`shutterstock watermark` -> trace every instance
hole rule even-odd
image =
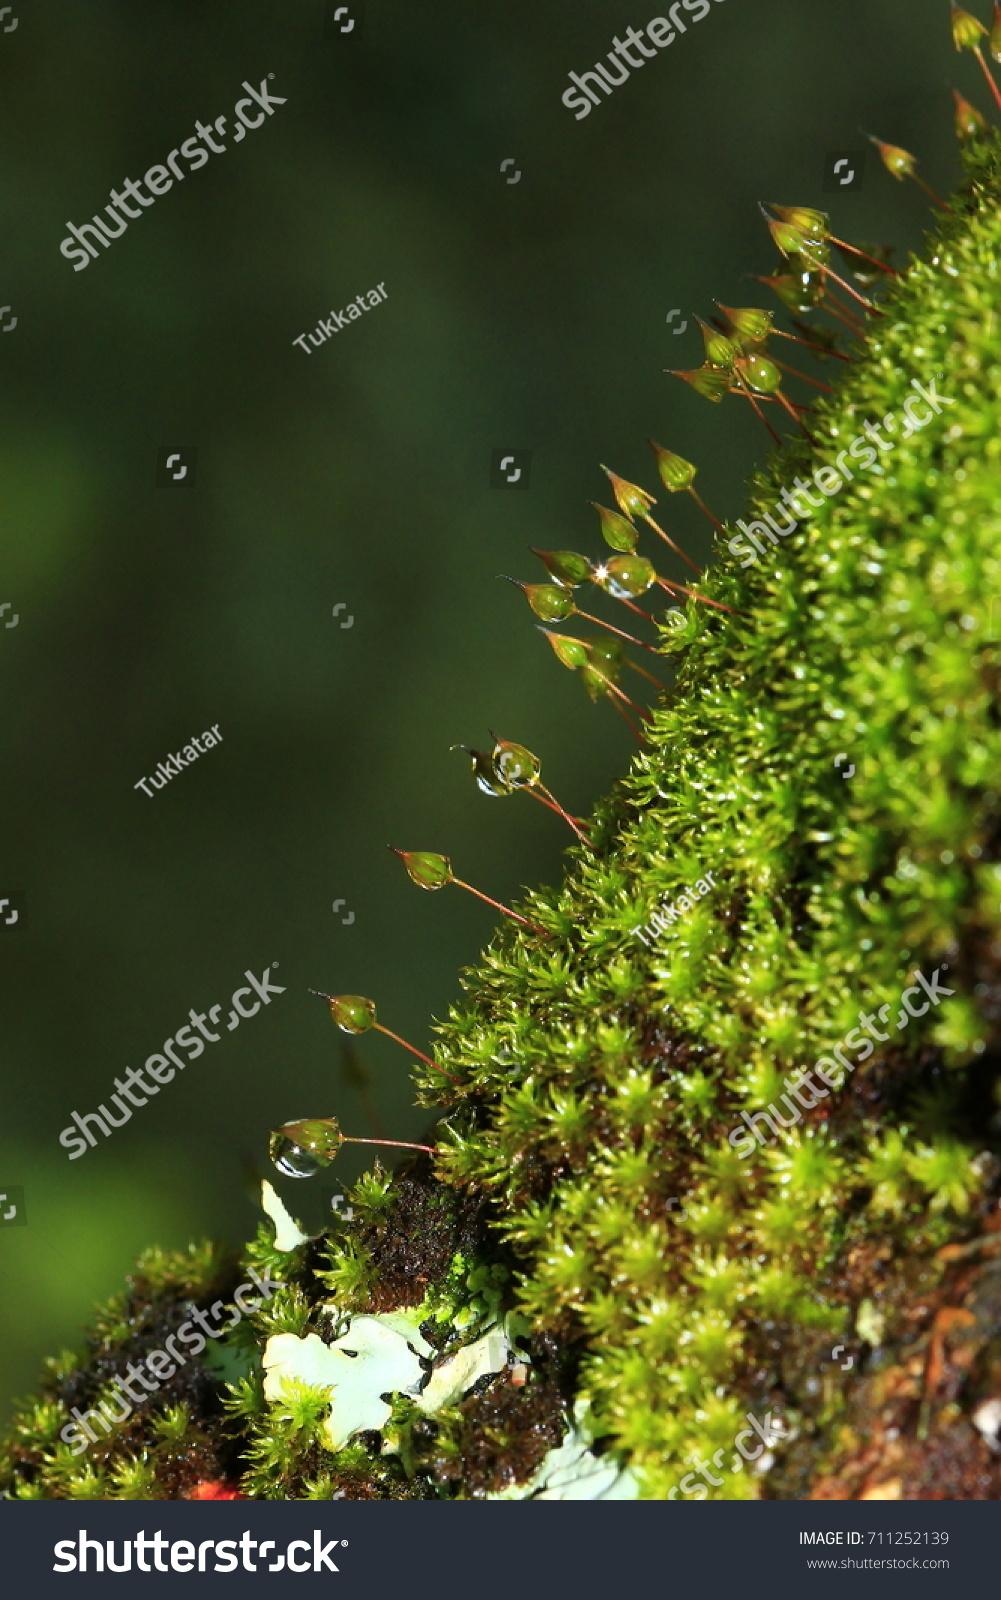
[[[890,412],[880,423],[866,422],[861,433],[835,458],[837,466],[825,465],[815,470],[811,479],[797,478],[792,489],[785,487],[780,494],[786,520],[780,526],[777,507],[761,521],[745,522],[742,518],[735,524],[741,531],[727,543],[731,554],[743,557],[740,562],[742,569],[754,565],[768,550],[760,541],[765,538],[773,546],[797,530],[812,511],[821,510],[826,500],[834,497],[855,478],[850,461],[862,472],[885,473],[879,457],[897,449],[893,439],[884,438],[883,432],[893,435],[899,430],[905,439],[927,427],[945,408],[956,403],[954,399],[938,394],[935,379],[927,387],[916,379],[910,384],[913,391],[904,404],[902,417]],[[919,400],[925,400],[931,408],[926,416],[918,415]],[[797,496],[810,510],[803,510],[803,504],[796,504]],[[819,494],[815,495],[811,489],[811,480]]]
[[[249,1278],[236,1289],[228,1321],[221,1328],[210,1325],[227,1309],[227,1301],[216,1300],[208,1313],[196,1308],[190,1317],[165,1339],[163,1346],[146,1354],[141,1362],[128,1362],[124,1376],[117,1374],[108,1387],[118,1393],[112,1407],[106,1397],[97,1407],[82,1412],[77,1406],[70,1411],[74,1420],[61,1428],[60,1437],[74,1456],[80,1455],[93,1443],[123,1423],[148,1396],[158,1393],[192,1358],[201,1354],[209,1340],[222,1337],[271,1298],[275,1290],[283,1286],[283,1281],[259,1276],[252,1267]],[[255,1298],[246,1299],[254,1288],[261,1292]],[[138,1396],[133,1390],[135,1384],[142,1385]],[[95,1431],[94,1423],[102,1426],[103,1434]]]
[[[737,1472],[746,1463],[759,1462],[765,1451],[788,1436],[789,1431],[783,1420],[770,1410],[761,1423],[753,1413],[747,1413],[744,1420],[748,1424],[734,1439],[729,1471]],[[708,1464],[697,1457],[690,1471],[668,1492],[667,1499],[674,1500],[680,1493],[702,1501],[708,1497],[708,1486],[721,1487],[725,1479],[711,1472]],[[711,1460],[718,1474],[728,1451],[724,1448],[716,1451]]]
[[[119,190],[111,189],[109,204],[89,221],[79,225],[67,222],[68,234],[59,247],[65,258],[75,262],[74,272],[83,271],[99,253],[124,234],[131,220],[136,220],[177,182],[206,165],[213,154],[223,153],[228,147],[223,138],[228,118],[224,113],[208,126],[197,120],[194,133],[169,152],[165,165],[153,165],[139,181],[126,177]],[[287,98],[273,95],[266,85],[275,75],[270,73],[255,87],[245,80],[242,85],[247,97],[236,101],[233,143],[240,143],[248,132],[258,129]],[[143,183],[150,193],[143,193]]]
[[[793,1128],[801,1119],[805,1111],[813,1108],[833,1091],[839,1090],[855,1067],[874,1053],[875,1042],[886,1043],[892,1036],[875,1027],[876,1019],[885,1023],[892,1008],[888,1003],[872,1014],[859,1011],[858,1024],[831,1050],[831,1056],[820,1056],[812,1068],[799,1074],[794,1081],[786,1080],[790,1090],[781,1097],[788,1116],[781,1115],[777,1101],[758,1113],[741,1112],[742,1126],[735,1127],[728,1136],[729,1143],[744,1160],[770,1137],[778,1137],[781,1129]],[[949,967],[945,965],[936,969],[930,980],[917,970],[911,974],[913,982],[901,995],[901,1007],[896,1020],[897,1031],[902,1031],[913,1017],[921,1017],[955,992],[941,984],[939,975]],[[910,996],[927,996],[920,1007],[911,1003]],[[857,1061],[846,1060],[845,1049],[857,1054]],[[762,1133],[762,1125],[769,1130]]]
[[[274,1539],[260,1539],[246,1529],[234,1538],[205,1538],[196,1543],[185,1539],[169,1539],[161,1530],[149,1535],[144,1529],[132,1537],[95,1539],[82,1528],[75,1537],[58,1540],[53,1547],[53,1572],[60,1574],[93,1572],[125,1573],[136,1572],[259,1572],[340,1573],[330,1553],[348,1545],[348,1539],[324,1540],[320,1529],[312,1530],[312,1541],[302,1538],[289,1541],[281,1549]],[[267,1552],[276,1552],[268,1563],[265,1559]]]
[[[640,69],[687,31],[686,23],[695,24],[704,20],[721,0],[677,0],[669,7],[668,15],[655,17],[644,28],[636,29],[630,25],[625,31],[625,41],[615,36],[612,49],[605,59],[608,65],[601,62],[581,73],[570,72],[571,87],[561,98],[566,109],[575,111],[575,120],[584,120],[593,108],[627,81],[631,73]]]
[[[221,1035],[206,1027],[206,1022],[216,1023],[222,1007],[216,1004],[205,1014],[190,1009],[188,1022],[163,1043],[162,1051],[149,1056],[142,1069],[128,1068],[124,1077],[114,1079],[116,1093],[94,1111],[82,1114],[75,1110],[71,1116],[71,1124],[59,1134],[59,1143],[70,1152],[69,1160],[76,1160],[97,1144],[93,1129],[97,1128],[105,1139],[130,1120],[134,1109],[141,1108],[181,1070],[204,1053],[207,1043],[219,1042]],[[226,1031],[234,1031],[240,1023],[253,1017],[276,996],[285,992],[285,988],[270,981],[270,973],[277,964],[273,962],[259,979],[248,969],[244,975],[248,985],[233,992]],[[248,1009],[241,1002],[252,994],[258,997]],[[176,1048],[185,1051],[188,1059],[181,1059],[175,1052]],[[110,1106],[117,1107],[119,1118],[112,1116]]]

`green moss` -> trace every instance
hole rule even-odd
[[[882,475],[861,472],[793,535],[744,571],[722,540],[707,592],[742,613],[731,619],[691,604],[684,632],[664,635],[663,650],[678,659],[678,681],[630,775],[598,814],[597,851],[577,850],[562,887],[522,908],[558,934],[549,945],[504,929],[467,983],[468,1001],[439,1032],[439,1060],[469,1086],[469,1107],[446,1136],[439,1169],[460,1187],[488,1192],[523,1272],[518,1302],[536,1326],[590,1333],[582,1390],[611,1443],[643,1471],[647,1493],[666,1494],[692,1457],[721,1441],[704,1420],[729,1390],[722,1444],[750,1395],[764,1325],[780,1343],[798,1328],[843,1329],[848,1313],[829,1292],[840,1258],[870,1235],[913,1250],[918,1227],[944,1242],[982,1198],[976,1150],[943,1123],[920,1138],[907,1120],[889,1130],[865,1094],[880,1065],[865,1066],[825,1108],[743,1162],[727,1141],[741,1111],[757,1112],[782,1093],[789,1069],[809,1067],[852,1029],[860,1011],[897,1010],[912,971],[947,965],[954,998],[892,1038],[903,1085],[949,1068],[962,1071],[996,1041],[999,904],[997,654],[986,603],[1001,581],[1001,374],[997,141],[978,148],[972,196],[945,219],[927,254],[889,294],[864,356],[810,422],[819,444],[794,440],[753,483],[751,514],[765,516],[787,484],[837,459],[869,420],[900,412],[916,378],[948,399],[942,416],[898,446]],[[719,887],[650,950],[629,931],[709,870]],[[834,758],[844,751],[857,772],[846,782]]]
[[[222,1380],[208,1359],[192,1355],[169,1383],[153,1394],[133,1385],[133,1404],[115,1382],[128,1376],[129,1363],[141,1364],[199,1310],[208,1312],[217,1303],[227,1304],[238,1279],[235,1266],[215,1246],[203,1244],[179,1253],[153,1249],[143,1254],[124,1292],[98,1310],[85,1354],[81,1358],[68,1353],[47,1364],[42,1397],[19,1408],[0,1460],[0,1491],[13,1498],[130,1499],[176,1498],[191,1492],[199,1482],[221,1479],[237,1471],[235,1442],[223,1429]],[[256,1343],[251,1336],[249,1358],[246,1354],[248,1330],[244,1330],[245,1358],[256,1361]],[[218,1359],[224,1340],[209,1346],[212,1357]],[[92,1438],[85,1435],[79,1419],[86,1419]]]
[[[753,565],[741,567],[725,532],[704,591],[738,615],[689,604],[684,625],[661,636],[678,674],[629,773],[593,819],[593,849],[574,848],[558,889],[530,894],[521,909],[551,937],[502,926],[477,967],[464,975],[465,1000],[438,1029],[437,1059],[462,1085],[439,1132],[439,1153],[391,1182],[378,1173],[356,1187],[352,1225],[282,1255],[262,1229],[249,1259],[287,1282],[254,1326],[258,1349],[271,1334],[316,1332],[320,1303],[333,1297],[345,1312],[420,1306],[427,1338],[444,1351],[514,1303],[531,1325],[540,1386],[520,1398],[494,1382],[428,1425],[401,1401],[392,1418],[401,1454],[388,1460],[362,1438],[333,1456],[319,1436],[326,1399],[310,1391],[267,1405],[254,1369],[230,1386],[224,1429],[205,1400],[73,1462],[57,1442],[69,1384],[98,1382],[102,1355],[121,1353],[131,1326],[128,1300],[105,1313],[89,1366],[50,1374],[42,1399],[17,1417],[2,1486],[13,1495],[117,1496],[177,1490],[160,1454],[181,1447],[202,1464],[206,1435],[238,1449],[245,1491],[262,1497],[484,1493],[529,1479],[539,1460],[519,1434],[519,1414],[548,1447],[560,1434],[554,1406],[585,1405],[592,1434],[657,1498],[670,1494],[695,1458],[730,1453],[748,1410],[778,1404],[797,1437],[785,1492],[804,1492],[812,1457],[836,1436],[845,1397],[823,1378],[833,1345],[848,1343],[860,1308],[885,1287],[887,1339],[905,1312],[907,1289],[937,1281],[933,1252],[977,1233],[993,1193],[996,1048],[1001,1011],[998,660],[989,603],[1001,580],[1001,360],[998,352],[1001,156],[993,136],[969,147],[969,183],[924,253],[886,295],[862,353],[810,418],[816,445],[795,437],[752,482],[749,514],[762,518],[797,479],[836,462],[869,421],[900,413],[915,378],[947,398],[942,415],[898,444],[881,474],[863,471]],[[728,1136],[855,1028],[860,1011],[895,1018],[912,973],[947,967],[951,998],[901,1030],[795,1126],[743,1158]],[[210,1265],[148,1260],[145,1302],[157,1309],[208,1288]],[[651,948],[633,930],[710,871],[716,886]],[[760,1492],[755,1474],[735,1470],[713,1494],[742,1499]],[[443,1105],[441,1076],[420,1071],[423,1103]]]

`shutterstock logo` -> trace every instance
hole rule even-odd
[[[245,1529],[238,1538],[199,1540],[197,1545],[186,1539],[170,1540],[160,1531],[149,1535],[144,1529],[132,1538],[97,1540],[81,1529],[75,1537],[58,1540],[53,1547],[52,1572],[61,1573],[109,1572],[113,1573],[144,1572],[247,1572],[340,1573],[331,1553],[348,1547],[348,1539],[322,1540],[321,1530],[313,1529],[311,1542],[306,1539],[291,1540],[282,1548],[272,1539],[259,1540]],[[276,1552],[272,1560],[264,1565],[265,1553]]]
[[[119,190],[111,189],[109,204],[90,220],[80,225],[69,222],[67,236],[60,245],[60,252],[74,263],[74,272],[83,271],[112,241],[125,233],[131,220],[136,220],[177,182],[181,182],[209,161],[211,155],[222,153],[228,148],[224,138],[228,117],[224,113],[209,125],[196,120],[194,133],[169,152],[165,163],[151,166],[141,179],[125,178]],[[238,100],[234,107],[233,143],[240,144],[248,132],[260,127],[287,98],[273,95],[267,85],[274,75],[270,73],[255,86],[245,80],[242,85],[247,97]]]
[[[628,27],[624,39],[614,38],[613,47],[604,60],[584,71],[569,73],[571,86],[562,97],[563,106],[575,112],[575,120],[582,120],[636,72],[687,32],[687,28],[706,19],[714,9],[711,0],[675,0],[665,16],[655,17],[643,28]]]

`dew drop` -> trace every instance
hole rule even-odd
[[[541,764],[537,756],[524,746],[505,739],[497,739],[491,758],[493,770],[504,784],[513,789],[531,787],[538,782],[541,772]]]
[[[377,1016],[375,1003],[367,997],[355,995],[338,995],[330,998],[329,1007],[332,1019],[341,1030],[350,1035],[358,1035],[367,1031],[375,1025]]]
[[[475,752],[473,763],[474,776],[479,790],[490,797],[505,797],[511,794],[510,786],[503,781],[499,781],[490,757],[484,752]]]
[[[286,1123],[272,1134],[269,1143],[269,1155],[277,1170],[284,1176],[294,1178],[311,1178],[330,1166],[345,1141],[336,1118],[299,1120]]]
[[[609,560],[604,566],[602,586],[616,599],[630,599],[643,595],[656,582],[656,573],[651,563],[641,556],[624,556]]]
[[[480,791],[490,797],[503,797],[511,794],[509,787],[500,782],[491,762],[490,756],[483,752],[460,745],[451,746],[451,750],[462,750],[470,757],[473,776]]]

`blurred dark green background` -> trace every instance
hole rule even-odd
[[[237,1242],[251,1232],[268,1128],[292,1116],[337,1110],[349,1132],[374,1130],[313,985],[375,995],[385,1021],[422,1045],[491,927],[490,913],[458,892],[424,896],[408,884],[385,843],[450,851],[461,873],[503,899],[560,871],[561,825],[528,801],[491,802],[477,794],[452,741],[483,742],[489,725],[543,753],[546,779],[570,808],[586,809],[628,759],[629,735],[607,707],[592,708],[532,629],[523,601],[494,575],[540,576],[528,545],[599,548],[589,498],[605,498],[598,461],[649,483],[648,434],[701,462],[708,501],[731,516],[764,439],[745,407],[710,408],[662,373],[701,359],[695,328],[676,338],[666,316],[759,298],[743,274],[773,269],[757,198],[830,204],[843,235],[916,243],[926,202],[870,164],[862,189],[824,197],[830,153],[861,146],[860,125],[918,151],[930,182],[947,188],[956,172],[948,81],[979,99],[975,68],[952,55],[944,0],[727,0],[580,123],[560,104],[568,76],[605,56],[615,34],[656,14],[655,0],[368,0],[363,31],[325,37],[322,1],[13,0],[19,28],[0,36],[4,301],[20,321],[0,342],[1,595],[21,621],[1,631],[3,895],[22,892],[22,923],[0,930],[4,1004],[0,1185],[25,1187],[28,1225],[0,1230],[5,1289],[0,1376],[6,1395],[31,1385],[41,1356],[78,1339],[95,1298],[114,1291],[140,1248],[209,1234]],[[205,1053],[110,1140],[72,1164],[56,1141],[72,1110],[90,1110],[198,1009],[226,1000],[246,969],[275,964],[288,992]],[[58,253],[67,220],[87,221],[128,174],[137,178],[269,72],[286,102],[263,127],[175,187],[81,274]],[[379,1123],[398,1138],[420,1131],[402,1053],[371,1039],[361,1045]],[[291,342],[331,310],[384,280],[389,301],[306,358]],[[149,800],[132,786],[170,752],[216,722],[225,742]],[[491,452],[510,446],[534,451],[528,492],[491,488]],[[158,449],[197,446],[195,487],[156,487]],[[689,502],[669,508],[669,525],[706,558],[706,528]],[[283,1187],[315,1225],[335,1183]],[[499,166],[511,156],[524,175],[509,185]]]

